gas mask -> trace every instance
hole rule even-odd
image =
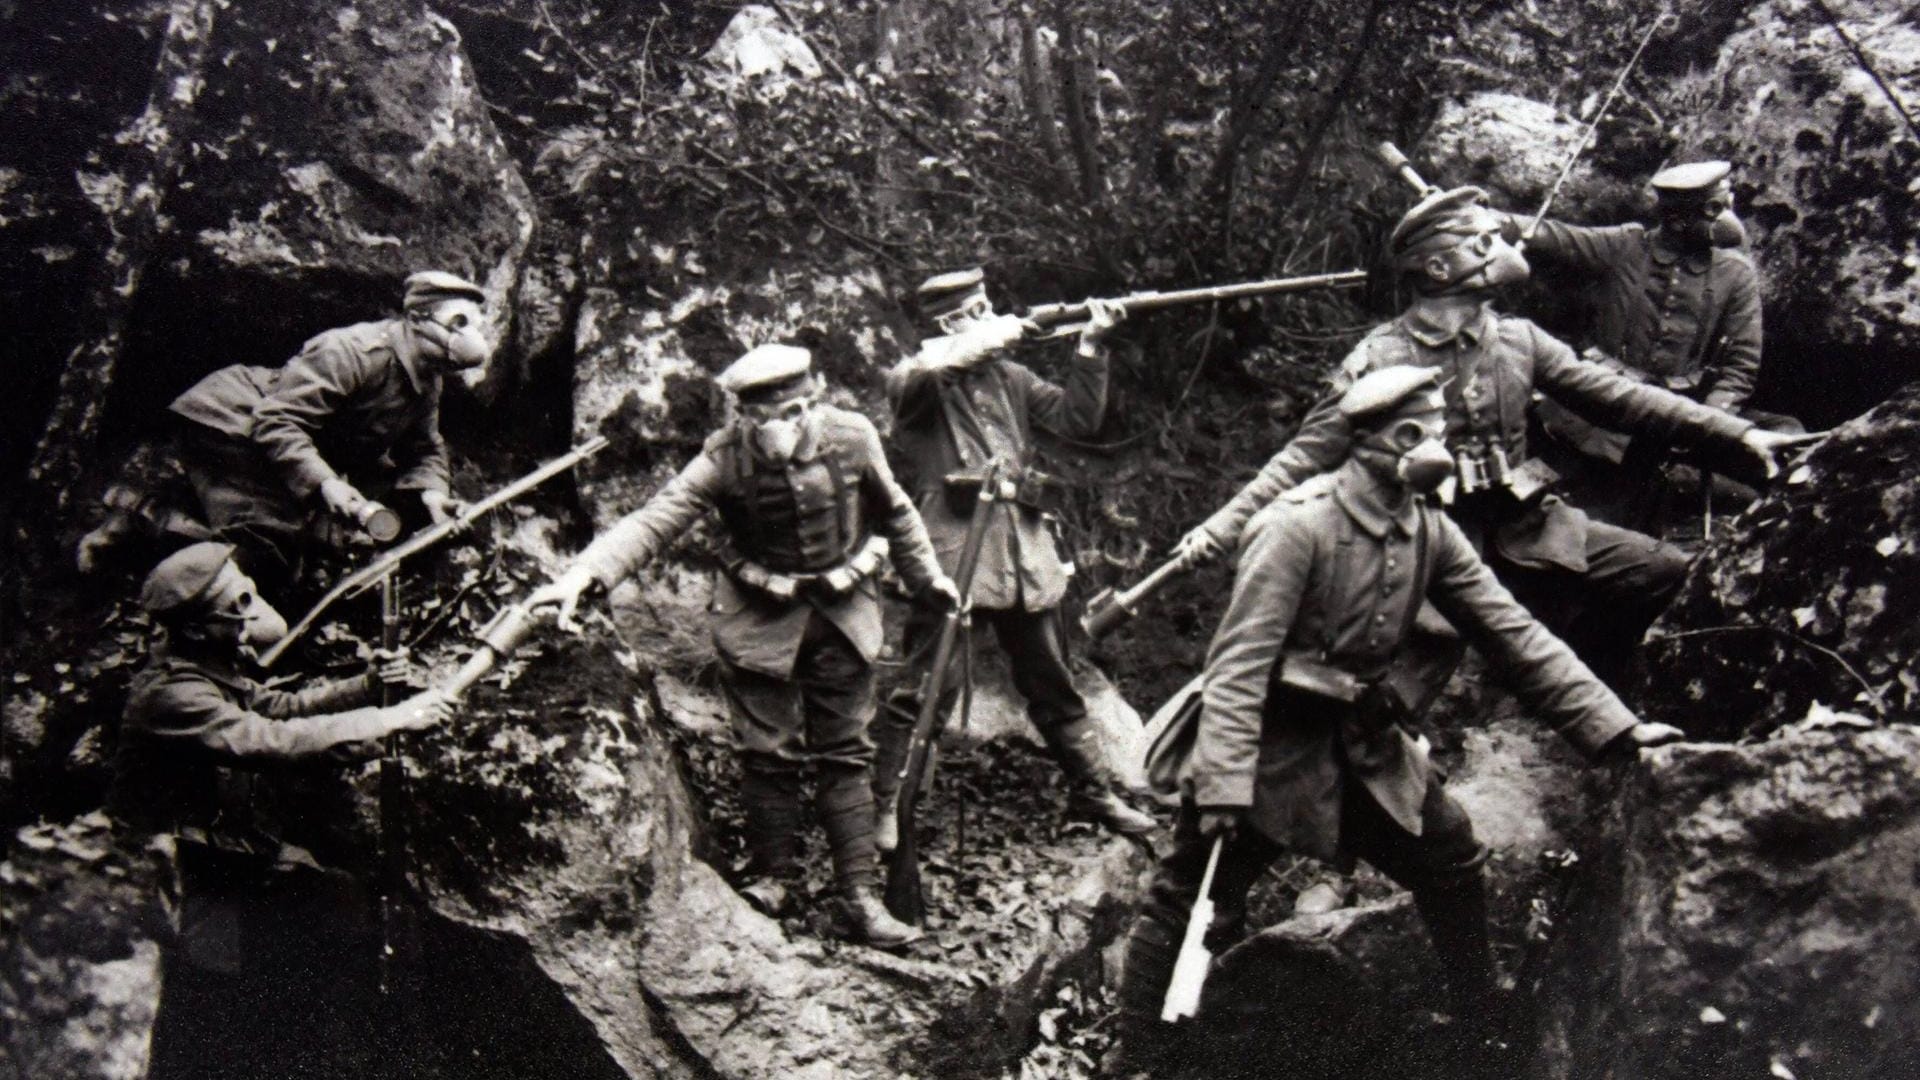
[[[809,397],[796,397],[778,403],[742,405],[741,411],[749,427],[750,437],[761,454],[769,460],[778,463],[790,462],[796,452],[812,413],[813,399]]]
[[[1436,296],[1476,292],[1523,281],[1530,277],[1531,269],[1523,254],[1504,238],[1496,218],[1488,214],[1480,229],[1465,238],[1445,256],[1451,276],[1433,292]]]
[[[223,567],[207,601],[206,622],[225,624],[234,628],[234,642],[244,654],[275,645],[287,635],[288,626],[282,615],[259,595],[252,581],[232,565]]]
[[[1454,460],[1444,441],[1444,419],[1437,414],[1426,420],[1408,418],[1394,421],[1361,443],[1363,448],[1391,461],[1393,474],[1404,485],[1415,493],[1424,494],[1432,493],[1453,474]]]
[[[429,351],[447,367],[461,373],[464,379],[469,371],[483,374],[482,368],[493,352],[488,339],[489,323],[481,307],[473,301],[462,299],[441,301],[428,311],[409,312],[409,324],[416,335],[430,346]]]
[[[1740,248],[1746,246],[1747,236],[1742,220],[1729,208],[1713,218],[1709,225],[1709,235],[1712,246],[1718,248]]]

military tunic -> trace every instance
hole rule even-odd
[[[715,434],[697,456],[653,498],[602,534],[579,558],[600,584],[610,588],[680,537],[709,511],[716,510],[741,552],[768,569],[784,573],[816,573],[841,564],[875,532],[889,541],[894,565],[911,590],[920,591],[940,574],[925,527],[887,464],[876,429],[860,414],[821,404],[789,463],[778,465],[762,461],[733,425]],[[884,641],[877,587],[870,579],[843,596],[780,600],[721,575],[716,580],[713,601],[715,645],[723,659],[740,668],[781,679],[791,677],[809,621],[816,611],[841,632],[867,664],[877,656]]]
[[[1578,226],[1542,220],[1528,248],[1593,274],[1592,291],[1595,303],[1592,344],[1669,389],[1702,398],[1708,405],[1735,412],[1751,397],[1762,359],[1762,313],[1757,272],[1747,254],[1725,247],[1699,252],[1679,252],[1664,241],[1659,232],[1635,224],[1607,227]]]
[[[1401,647],[1412,607],[1427,599],[1485,655],[1525,703],[1590,755],[1637,722],[1616,696],[1502,587],[1453,521],[1415,498],[1391,508],[1363,466],[1351,461],[1284,494],[1249,524],[1232,599],[1209,651],[1198,737],[1180,775],[1194,802],[1202,808],[1246,808],[1252,825],[1272,840],[1299,852],[1331,859],[1341,852],[1340,815],[1345,783],[1357,779],[1404,830],[1418,837],[1432,773],[1424,753],[1402,728],[1370,734],[1333,708],[1276,707],[1275,668],[1288,653],[1304,653],[1366,680],[1382,675]]]

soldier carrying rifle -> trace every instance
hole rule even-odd
[[[1120,306],[1092,300],[1064,387],[1005,357],[1004,348],[1037,328],[1016,316],[994,314],[978,268],[931,277],[917,289],[921,314],[947,336],[930,339],[887,375],[895,412],[894,445],[943,567],[954,571],[984,471],[996,459],[1014,466],[1012,500],[988,523],[969,597],[975,618],[991,624],[1010,661],[1015,687],[1027,701],[1030,719],[1075,785],[1068,808],[1122,833],[1142,834],[1153,830],[1154,819],[1128,805],[1118,793],[1086,703],[1073,684],[1059,612],[1071,569],[1057,545],[1050,508],[1058,482],[1034,467],[1033,428],[1039,426],[1067,436],[1091,437],[1104,418],[1108,380],[1107,333],[1125,314]],[[897,841],[897,822],[892,810],[919,706],[915,696],[931,660],[940,621],[924,610],[910,619],[904,637],[909,673],[880,714],[875,778],[881,849],[890,851]],[[958,680],[946,679],[942,711],[959,692]]]
[[[1337,407],[1339,396],[1359,378],[1384,367],[1407,364],[1435,369],[1446,383],[1447,446],[1456,464],[1454,482],[1441,498],[1513,594],[1552,625],[1596,671],[1615,681],[1646,627],[1665,608],[1683,580],[1687,559],[1678,549],[1639,533],[1593,520],[1552,493],[1553,473],[1529,452],[1526,429],[1536,390],[1595,423],[1669,443],[1714,444],[1752,454],[1769,477],[1777,471],[1773,453],[1795,440],[1657,387],[1644,385],[1589,362],[1527,320],[1500,315],[1491,306],[1499,287],[1526,279],[1529,263],[1503,236],[1503,221],[1476,187],[1433,193],[1408,210],[1390,236],[1390,255],[1418,293],[1403,315],[1369,333],[1335,371],[1329,394],[1308,414],[1295,437],[1231,502],[1182,539],[1175,552],[1190,562],[1209,557],[1236,544],[1247,520],[1281,493],[1340,463],[1353,441],[1352,427]]]
[[[889,554],[898,573],[923,601],[958,604],[957,592],[935,559],[926,527],[888,468],[875,427],[863,416],[821,402],[807,349],[764,344],[738,359],[717,380],[738,401],[737,419],[710,437],[702,451],[666,486],[591,544],[562,575],[528,597],[527,608],[557,603],[563,628],[588,587],[610,588],[656,556],[710,511],[717,510],[725,533],[712,603],[714,640],[741,750],[751,880],[742,895],[767,914],[787,914],[797,885],[801,786],[807,772],[814,773],[816,811],[828,835],[840,894],[836,914],[848,935],[876,946],[902,946],[922,932],[891,917],[879,897],[868,728],[875,710],[873,662],[884,639],[876,574]]]

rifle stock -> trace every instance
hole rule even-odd
[[[1191,303],[1210,302],[1356,285],[1367,282],[1369,274],[1363,269],[1171,291],[1144,290],[1109,300],[1130,314]],[[1037,305],[1028,309],[1023,316],[1042,326],[1082,321],[1088,317],[1089,301]]]
[[[997,462],[988,468],[969,522],[954,580],[962,604],[946,614],[921,693],[920,709],[913,729],[895,806],[900,838],[889,860],[884,902],[895,917],[915,926],[924,921],[925,909],[917,850],[916,819],[918,802],[944,718],[940,705],[941,690],[961,628],[988,521],[998,500],[1001,471]]]
[[[471,525],[488,512],[523,495],[528,491],[596,454],[609,443],[605,436],[596,436],[567,454],[547,463],[473,504],[455,518],[420,531],[406,541],[386,551],[366,566],[339,581],[297,621],[284,637],[262,653],[258,659],[262,667],[271,667],[297,639],[307,632],[330,606],[342,598],[353,596],[378,583],[409,557],[436,545],[447,537]]]

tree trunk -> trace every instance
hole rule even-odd
[[[1052,72],[1052,51],[1031,14],[1023,12],[1021,16],[1021,83],[1034,126],[1036,139],[1054,189],[1059,190],[1065,186],[1061,171],[1061,163],[1065,154],[1059,131]]]

